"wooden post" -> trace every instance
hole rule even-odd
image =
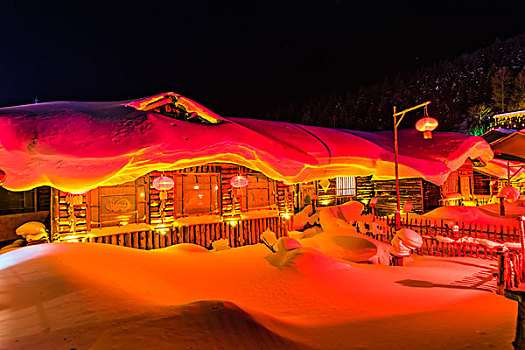
[[[499,252],[497,253],[498,263],[497,288],[496,293],[504,296],[504,292],[506,283],[506,277],[507,273],[506,269],[509,268],[506,264],[507,261],[509,256],[509,252]]]
[[[520,279],[519,283],[525,280],[525,216],[521,215],[519,219],[520,221],[520,234],[521,250],[520,254],[521,260],[521,270],[519,275]]]
[[[504,294],[506,298],[514,300],[518,302],[518,308],[516,328],[516,332],[515,339],[513,342],[514,349],[519,350],[525,350],[525,292],[517,290],[505,290]]]

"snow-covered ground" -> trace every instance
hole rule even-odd
[[[511,227],[519,228],[519,222],[517,218],[525,214],[525,206],[520,202],[519,204],[515,203],[505,203],[505,217],[499,214],[500,208],[499,204],[490,204],[476,207],[464,206],[453,206],[439,207],[423,215],[409,214],[409,218],[440,220],[469,223],[481,225],[485,225]]]
[[[493,293],[495,261],[460,258],[414,257],[402,267],[353,263],[383,255],[385,246],[376,241],[358,235],[353,227],[336,218],[337,214],[331,208],[319,214],[323,232],[313,232],[298,241],[303,246],[290,251],[273,253],[263,244],[213,252],[190,244],[149,251],[92,243],[57,243],[26,247],[0,255],[0,349],[363,349],[512,349],[517,309],[516,303]]]

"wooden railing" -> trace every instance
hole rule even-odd
[[[520,242],[520,231],[517,226],[489,225],[467,223],[456,221],[453,226],[448,223],[454,220],[415,219],[411,218],[407,219],[403,217],[401,221],[402,227],[407,227],[417,232],[421,235],[437,235],[457,239],[464,237],[483,238],[499,242]],[[376,220],[380,226],[393,228],[395,224],[394,217],[377,217]],[[457,230],[454,230],[454,226],[457,226]]]
[[[88,242],[102,243],[142,249],[156,249],[170,246],[181,243],[193,243],[204,247],[210,249],[213,241],[220,239],[227,239],[231,247],[236,247],[260,243],[260,234],[269,229],[274,232],[278,238],[286,235],[290,227],[290,221],[279,217],[273,217],[269,218],[247,219],[238,221],[234,226],[226,222],[180,226],[169,227],[162,231],[154,229],[96,236],[87,238]]]
[[[493,225],[468,224],[455,222],[456,229],[446,224],[444,220],[419,220],[415,219],[409,220],[404,219],[401,227],[407,227],[419,233],[423,240],[422,246],[417,250],[417,254],[442,257],[466,257],[498,260],[498,270],[496,274],[497,284],[497,292],[502,295],[505,289],[518,288],[525,280],[525,270],[523,270],[521,248],[515,244],[520,242],[520,230],[515,227],[508,227]],[[379,217],[375,219],[379,229],[374,230],[368,230],[362,233],[389,244],[395,234],[395,219],[391,217]],[[491,248],[482,244],[476,243],[475,239],[486,239],[501,244]],[[501,245],[509,242],[514,243],[511,247]]]

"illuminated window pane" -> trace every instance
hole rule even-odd
[[[198,174],[183,174],[182,176],[176,179],[177,185],[177,211],[179,215],[195,215],[218,214],[219,210],[218,193],[218,175]]]
[[[355,196],[356,194],[356,184],[355,177],[337,177],[336,180],[336,195],[339,196]]]

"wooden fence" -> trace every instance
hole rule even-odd
[[[401,220],[401,226],[409,228],[417,232],[421,235],[437,235],[454,239],[458,239],[462,237],[482,238],[500,242],[520,242],[520,231],[518,227],[514,227],[498,225],[487,225],[458,222],[454,222],[454,225],[449,224],[453,220],[447,220],[417,219],[411,218],[407,219],[403,217]],[[380,226],[392,228],[395,226],[395,217],[377,217],[376,220]],[[456,225],[458,230],[453,230]],[[388,231],[390,233],[395,231]]]
[[[497,293],[503,294],[504,289],[516,288],[525,281],[525,271],[522,265],[521,248],[516,248],[516,243],[520,243],[520,230],[516,227],[506,227],[493,225],[468,224],[456,221],[452,227],[443,220],[431,220],[405,219],[401,221],[402,227],[409,228],[419,233],[423,240],[423,245],[416,251],[420,255],[425,255],[443,257],[467,257],[498,260],[497,285]],[[369,230],[365,234],[386,243],[390,243],[395,234],[395,217],[377,217],[376,222],[379,230]],[[501,245],[491,248],[475,242],[475,239],[486,239],[501,244],[509,242],[514,243],[513,247],[503,249]]]
[[[148,250],[162,248],[181,243],[191,243],[199,245],[209,249],[213,241],[220,239],[227,239],[231,247],[236,247],[260,243],[260,234],[269,229],[274,232],[278,238],[287,235],[290,225],[290,220],[283,219],[282,217],[273,217],[269,218],[247,219],[238,221],[234,226],[225,222],[171,227],[162,232],[158,230],[146,230],[90,237],[86,240],[89,242],[102,243]]]

